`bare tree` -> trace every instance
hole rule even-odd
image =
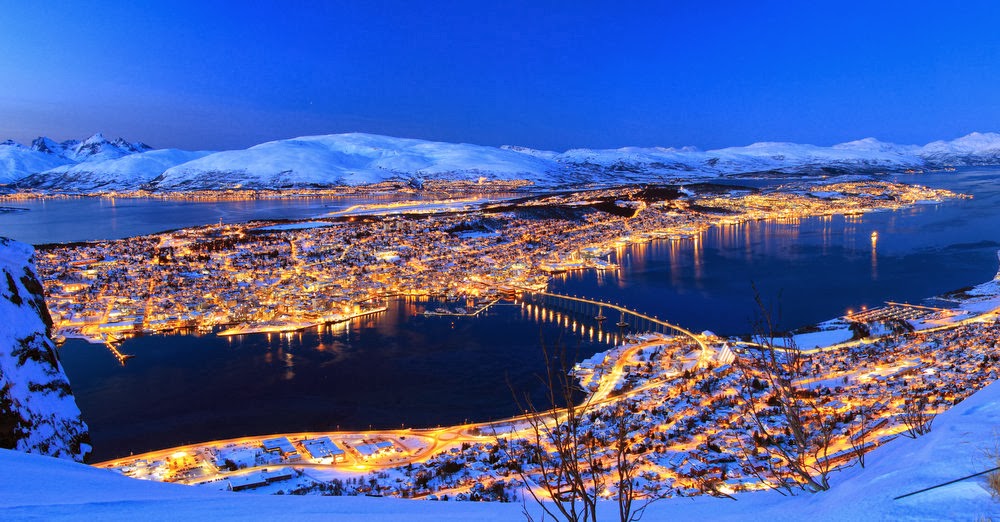
[[[865,468],[865,454],[871,449],[870,436],[873,427],[871,423],[872,417],[872,410],[870,406],[863,405],[855,411],[854,423],[857,427],[857,431],[849,438],[852,452],[861,468]]]
[[[501,444],[508,457],[520,464],[515,469],[533,500],[542,508],[545,516],[570,521],[597,522],[597,500],[606,487],[607,473],[600,458],[601,442],[591,430],[586,429],[584,416],[590,406],[592,394],[588,394],[583,404],[575,404],[578,389],[569,371],[570,365],[564,348],[560,348],[557,354],[558,362],[554,364],[543,341],[542,352],[546,362],[545,376],[539,376],[546,395],[546,407],[538,408],[528,392],[512,390],[519,409],[526,411],[523,420],[527,425],[528,439]],[[533,481],[541,490],[541,494],[530,485]],[[534,520],[525,508],[524,514],[528,520]],[[530,464],[537,468],[533,474],[528,468]],[[552,502],[545,502],[546,497]]]
[[[658,497],[658,488],[643,487],[639,476],[638,453],[633,450],[638,424],[634,421],[635,405],[625,397],[601,408],[593,404],[593,394],[589,394],[578,404],[580,390],[570,370],[572,363],[562,347],[552,359],[543,341],[542,351],[546,361],[546,374],[540,377],[546,396],[546,408],[538,408],[528,393],[513,391],[518,407],[525,412],[523,419],[527,435],[524,439],[507,441],[494,434],[507,457],[519,463],[515,468],[532,499],[541,507],[544,517],[569,521],[596,522],[599,501],[613,486],[620,522],[637,522],[647,506]],[[525,507],[524,514],[529,521],[534,519]]]
[[[790,337],[784,337],[782,342],[776,341],[777,331],[771,314],[754,288],[759,313],[753,336],[756,346],[748,349],[734,363],[740,373],[741,389],[740,397],[745,416],[757,430],[756,443],[766,448],[772,457],[769,461],[771,479],[788,492],[793,492],[791,484],[797,484],[807,490],[815,492],[829,489],[828,475],[832,468],[831,450],[837,424],[835,416],[825,410],[821,396],[815,391],[795,383],[803,377],[807,361]]]
[[[984,486],[991,496],[994,501],[1000,501],[1000,440],[995,440],[994,441],[993,447],[984,451],[984,454],[988,461],[995,466],[993,470],[987,473]],[[994,437],[996,439],[998,434],[995,430]]]
[[[620,522],[636,522],[641,518],[646,508],[654,501],[662,497],[658,485],[648,485],[644,487],[640,486],[639,467],[639,454],[633,450],[636,443],[634,433],[639,426],[633,421],[637,406],[632,400],[624,399],[615,402],[612,406],[601,411],[609,415],[610,429],[606,446],[609,447],[615,461],[615,475],[613,483],[616,488],[616,497]]]
[[[910,396],[904,401],[902,413],[900,415],[900,420],[906,428],[903,435],[913,438],[926,434],[930,432],[935,414],[928,407],[928,402],[926,397],[922,396]]]

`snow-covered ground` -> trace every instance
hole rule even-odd
[[[794,344],[797,348],[805,350],[816,348],[829,346],[848,341],[852,338],[853,332],[848,328],[833,329],[800,334],[793,336]]]
[[[737,501],[708,497],[667,499],[653,504],[642,519],[646,522],[682,520],[742,521],[773,521],[973,520],[1000,515],[1000,502],[994,501],[984,487],[984,477],[978,477],[898,500],[892,498],[994,467],[986,452],[995,449],[1000,421],[1000,384],[993,383],[935,419],[932,432],[917,439],[899,438],[867,454],[865,468],[856,467],[834,474],[829,492],[788,497],[774,492],[737,494]],[[0,520],[94,520],[107,519],[174,520],[180,519],[363,520],[369,522],[394,520],[423,521],[476,520],[482,522],[523,520],[521,504],[417,501],[386,498],[348,497],[291,497],[219,492],[201,488],[129,479],[113,472],[51,458],[0,449]],[[616,520],[615,504],[600,505],[601,520]],[[538,511],[529,502],[528,509]]]

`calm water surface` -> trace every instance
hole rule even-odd
[[[14,212],[0,212],[0,235],[31,244],[60,243],[93,240],[110,240],[220,222],[231,223],[255,220],[296,219],[310,218],[344,209],[359,203],[386,202],[421,198],[411,194],[381,196],[377,198],[311,198],[203,201],[148,199],[138,198],[134,199],[85,197],[41,199],[0,203],[1,206],[25,210]]]
[[[61,353],[79,403],[92,430],[98,459],[197,441],[242,435],[318,429],[424,426],[494,418],[516,413],[507,380],[520,389],[530,389],[543,366],[539,337],[559,338],[582,358],[608,345],[552,324],[538,324],[516,307],[497,307],[477,319],[426,318],[419,314],[424,305],[398,302],[385,314],[352,323],[349,330],[308,331],[291,337],[254,335],[231,340],[209,336],[152,336],[125,341],[122,351],[137,355],[123,369],[103,346],[68,341]],[[655,242],[622,249],[612,256],[622,266],[619,272],[570,274],[552,282],[555,291],[616,301],[691,329],[735,335],[749,331],[754,309],[751,282],[781,311],[781,324],[792,328],[835,317],[854,307],[877,305],[887,300],[916,302],[930,296],[990,279],[997,271],[997,250],[1000,246],[1000,194],[996,169],[968,169],[957,172],[908,176],[901,179],[972,194],[975,198],[851,218],[808,218],[795,225],[762,222],[712,229],[693,240]],[[146,209],[140,201],[134,210],[118,214],[120,219],[140,219],[176,228],[164,211]],[[282,217],[310,217],[329,210],[320,201],[274,209]],[[258,207],[232,220],[265,218]],[[213,213],[209,219],[194,224],[219,220]]]
[[[441,303],[416,303],[399,300],[391,303],[387,312],[320,331],[314,328],[288,335],[250,335],[227,338],[190,335],[146,336],[125,341],[119,349],[134,356],[123,368],[104,346],[70,339],[59,352],[94,441],[96,460],[189,443],[244,435],[315,430],[386,428],[456,424],[472,420],[489,420],[518,414],[511,390],[533,393],[538,404],[544,401],[536,375],[546,367],[540,348],[542,337],[549,346],[561,345],[578,360],[612,345],[579,335],[553,324],[534,320],[520,306],[500,304],[475,318],[422,316],[424,308],[434,309]]]
[[[623,267],[618,274],[589,272],[564,275],[553,287],[565,293],[607,297],[698,331],[706,329],[731,336],[749,332],[756,309],[753,296],[754,284],[784,328],[795,328],[843,315],[848,309],[882,304],[886,300],[913,302],[991,279],[998,270],[997,250],[1000,246],[1000,190],[997,181],[998,170],[967,170],[958,172],[909,176],[901,180],[971,194],[975,197],[891,212],[877,212],[858,217],[808,218],[795,225],[764,221],[711,229],[693,240],[656,242],[628,247],[615,253],[612,259]]]

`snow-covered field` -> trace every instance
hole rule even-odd
[[[917,439],[899,438],[868,454],[865,468],[855,467],[833,475],[831,491],[790,497],[773,492],[739,494],[736,501],[709,497],[667,499],[653,504],[641,520],[648,522],[683,520],[742,521],[773,521],[972,520],[1000,515],[1000,502],[992,500],[981,476],[898,500],[892,498],[994,467],[986,452],[995,449],[1000,421],[1000,384],[993,383],[935,419],[932,432]],[[222,520],[268,519],[272,520],[457,521],[476,520],[480,522],[523,520],[520,504],[418,501],[384,498],[350,497],[290,497],[220,492],[194,487],[129,479],[116,473],[52,458],[0,449],[0,520],[89,520],[116,519],[153,520],[203,519]],[[609,503],[599,507],[603,520],[616,519],[615,504]],[[526,508],[537,511],[530,503]]]

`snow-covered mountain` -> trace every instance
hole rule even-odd
[[[131,154],[145,152],[153,148],[141,142],[130,143],[122,138],[118,138],[113,141],[108,141],[101,133],[97,133],[86,140],[66,150],[65,155],[78,162],[87,161],[98,161],[116,159]]]
[[[221,152],[168,170],[150,184],[150,188],[165,190],[228,188],[267,188],[369,184],[388,180],[433,179],[461,180],[494,179],[524,179],[541,186],[665,181],[770,171],[814,173],[832,170],[856,171],[897,170],[923,166],[918,147],[895,145],[868,139],[827,147],[786,143],[758,143],[747,146],[704,151],[693,148],[665,148],[575,149],[560,153],[515,146],[491,147],[436,142],[354,133],[273,141],[244,150]]]
[[[18,187],[48,190],[65,190],[69,187],[78,192],[95,192],[111,190],[122,191],[134,190],[145,185],[171,167],[201,158],[211,153],[206,151],[192,152],[173,149],[159,149],[146,152],[130,154],[115,159],[91,160],[79,163],[63,165],[21,178],[18,182]]]
[[[232,188],[273,188],[370,184],[393,179],[407,180],[421,178],[475,180],[481,178],[542,180],[553,166],[551,162],[510,150],[484,146],[435,142],[358,133],[315,136],[268,142],[243,150],[221,152],[168,169],[150,185],[160,190]]]
[[[568,166],[573,170],[588,169],[612,182],[621,177],[626,181],[650,181],[655,175],[670,177],[712,177],[772,171],[791,173],[818,173],[831,170],[866,172],[903,169],[922,165],[922,161],[914,152],[916,148],[883,143],[869,138],[828,147],[777,142],[761,142],[742,147],[734,147],[705,151],[690,147],[680,148],[645,148],[629,147],[617,149],[573,149],[554,157],[555,161]]]
[[[33,174],[45,172],[57,167],[85,162],[112,160],[130,155],[150,151],[151,147],[141,142],[131,143],[121,137],[109,142],[102,134],[98,133],[83,141],[73,140],[58,142],[46,137],[39,137],[32,141],[29,148],[10,140],[0,143],[0,184],[10,184]]]
[[[67,378],[58,359],[55,347],[49,337],[52,324],[44,299],[42,287],[34,270],[33,247],[0,237],[0,345],[0,447],[81,461],[90,450],[88,428],[82,419]]]
[[[38,150],[33,147],[29,148],[9,140],[0,144],[0,184],[9,184],[31,173],[45,171],[71,162],[73,161],[60,154],[44,152]]]
[[[975,132],[951,141],[936,141],[928,144],[920,149],[919,154],[927,163],[933,166],[960,166],[993,165],[1000,164],[1000,133],[981,133]]]
[[[0,145],[0,181],[17,187],[67,192],[90,192],[144,189],[166,191],[201,189],[321,187],[371,184],[385,181],[454,180],[527,180],[541,187],[616,184],[646,182],[672,182],[769,172],[790,174],[863,173],[970,165],[1000,165],[1000,133],[975,133],[950,141],[936,141],[923,146],[891,144],[868,138],[827,147],[773,141],[705,151],[694,148],[628,147],[613,149],[572,149],[562,153],[515,146],[492,147],[350,133],[272,141],[245,149],[206,154],[172,150],[150,155],[148,146],[119,139],[109,142],[100,133],[82,142],[61,142],[39,137],[29,148],[9,142]]]

